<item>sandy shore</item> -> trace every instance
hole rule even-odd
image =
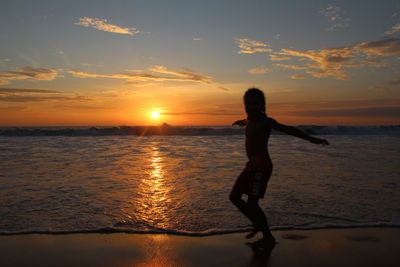
[[[57,235],[37,234],[0,236],[0,266],[7,266],[400,266],[400,228],[356,228],[352,229],[295,230],[291,231],[272,231],[278,243],[272,251],[255,251],[245,243],[244,233],[197,237],[182,236],[159,234],[75,234]]]

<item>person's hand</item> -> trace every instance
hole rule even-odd
[[[327,140],[318,138],[312,137],[313,138],[309,141],[315,144],[328,145],[329,145],[329,142]]]
[[[245,126],[247,125],[247,120],[245,119],[241,120],[238,120],[233,123],[232,124],[232,125]]]

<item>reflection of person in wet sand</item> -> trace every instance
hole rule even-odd
[[[237,179],[230,194],[230,199],[237,208],[246,216],[250,219],[254,227],[253,231],[246,236],[247,239],[255,236],[259,232],[263,233],[263,238],[252,244],[258,247],[271,248],[275,245],[275,240],[270,231],[268,223],[265,215],[258,204],[259,199],[263,197],[266,190],[267,184],[272,172],[273,166],[267,148],[268,140],[272,129],[304,139],[316,144],[328,145],[329,144],[326,140],[313,137],[294,127],[283,125],[271,118],[267,117],[265,109],[265,98],[263,92],[256,88],[251,88],[245,92],[244,99],[245,108],[247,115],[247,120],[241,120],[237,121],[232,125],[246,125],[245,136],[245,140],[246,152],[249,160],[245,168]],[[242,198],[242,194],[248,195],[248,199],[247,204]]]

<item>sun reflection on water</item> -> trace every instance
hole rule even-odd
[[[166,180],[166,173],[164,164],[164,160],[157,146],[153,146],[149,163],[149,171],[143,177],[138,192],[140,197],[137,199],[138,207],[138,211],[141,215],[141,217],[147,226],[151,228],[166,229],[168,228],[170,218],[168,205],[170,201],[168,194],[171,189]]]

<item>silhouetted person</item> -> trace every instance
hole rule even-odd
[[[269,137],[272,129],[304,139],[316,144],[328,145],[329,144],[326,140],[313,137],[294,127],[284,125],[271,118],[267,117],[265,109],[265,98],[263,92],[255,87],[247,90],[244,96],[244,103],[247,116],[247,120],[241,120],[237,121],[232,125],[246,125],[245,136],[245,140],[246,152],[249,160],[246,166],[237,179],[230,194],[230,199],[235,206],[246,216],[250,219],[254,227],[253,231],[246,236],[247,239],[255,236],[258,232],[262,232],[263,238],[252,244],[257,246],[272,249],[275,244],[275,240],[270,231],[268,223],[265,215],[258,204],[259,199],[263,198],[272,172],[273,166],[269,155],[267,146]],[[242,194],[248,195],[248,199],[247,204],[242,198]]]

